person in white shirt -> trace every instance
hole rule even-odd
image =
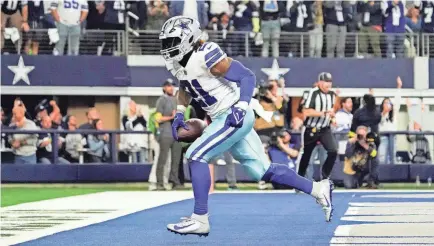
[[[340,100],[340,103],[341,109],[337,111],[336,115],[335,116],[335,120],[336,126],[335,124],[334,130],[337,132],[346,132],[350,130],[353,118],[353,114],[351,113],[353,109],[353,103],[351,98],[349,97],[345,97]],[[338,153],[341,154],[345,154],[347,139],[346,135],[337,135],[337,137],[339,145]]]
[[[53,1],[51,4],[51,12],[56,23],[59,35],[59,40],[56,44],[54,54],[57,55],[63,55],[66,42],[67,38],[69,40],[68,51],[68,55],[78,55],[79,51],[80,38],[81,30],[81,24],[86,18],[88,14],[88,5],[87,1],[83,0],[61,0],[57,1]]]
[[[397,122],[396,118],[400,110],[401,94],[400,90],[402,86],[402,82],[400,78],[401,77],[397,77],[397,92],[392,102],[391,98],[385,97],[380,106],[381,117],[381,121],[379,125],[379,129],[380,133],[387,131],[397,131]],[[393,154],[394,146],[394,136],[381,135],[380,140],[379,151],[379,164],[390,164],[394,163],[395,152]]]
[[[345,97],[340,100],[341,105],[341,109],[337,112],[335,116],[336,122],[336,131],[341,131],[350,130],[352,122],[353,117],[352,113],[353,105],[352,99],[349,97]]]

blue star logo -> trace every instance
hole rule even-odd
[[[181,26],[181,29],[186,30],[184,29],[189,29],[188,24],[187,22],[181,22],[179,25],[180,28]]]

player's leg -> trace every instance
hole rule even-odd
[[[193,215],[177,224],[169,224],[168,229],[173,232],[181,234],[187,234],[208,235],[209,231],[208,210],[208,194],[211,182],[208,164],[213,159],[229,149],[242,138],[252,129],[254,121],[254,115],[253,110],[248,110],[241,128],[230,127],[225,124],[227,116],[230,111],[219,116],[206,128],[201,137],[196,140],[187,150],[186,157],[189,162],[190,170],[195,202]]]
[[[326,180],[319,182],[314,182],[299,175],[287,165],[278,164],[274,163],[270,163],[263,149],[262,144],[256,132],[252,129],[246,136],[234,145],[232,146],[231,151],[233,157],[239,161],[247,171],[249,175],[257,180],[262,180],[279,184],[290,186],[309,194],[316,198],[323,208],[326,213],[326,220],[330,221],[332,209],[331,200],[331,192],[332,190],[330,181]]]

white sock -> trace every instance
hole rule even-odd
[[[310,195],[316,198],[320,195],[321,191],[321,186],[319,182],[313,182],[313,184],[312,191]]]
[[[203,215],[198,215],[193,213],[191,217],[193,219],[198,221],[202,223],[208,223],[208,217],[209,217],[208,213]]]

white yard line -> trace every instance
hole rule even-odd
[[[393,189],[387,190],[383,189],[373,190],[365,190],[361,189],[355,190],[338,189],[333,191],[333,193],[434,193],[434,189],[432,190],[407,190],[409,189],[397,190]],[[232,193],[265,193],[263,194],[270,193],[295,193],[295,191],[291,190],[237,190],[233,190],[231,191],[214,191],[214,194],[225,193],[229,194]]]
[[[390,244],[399,245],[411,243],[413,245],[418,245],[430,243],[434,245],[434,204],[432,194],[413,194],[419,192],[411,191],[407,191],[400,194],[393,192],[389,192],[393,194],[369,195],[362,195],[361,198],[366,199],[366,202],[350,202],[349,207],[341,221],[347,221],[352,223],[340,225],[335,229],[334,236],[329,243],[332,245],[363,245]],[[405,202],[393,200],[386,202],[375,201],[382,198],[395,199],[403,198],[406,199],[418,199],[418,200]]]
[[[110,220],[136,212],[155,207],[192,198],[194,194],[190,191],[166,192],[119,191],[114,192],[105,192],[34,202],[1,208],[2,222],[0,228],[2,234],[12,234],[14,235],[0,238],[0,245],[12,245],[32,240],[64,231],[66,231]],[[41,216],[41,219],[34,221],[27,216]],[[27,219],[17,220],[18,216],[26,216]],[[78,220],[63,220],[69,217],[73,217]],[[51,225],[51,228],[44,225]]]

